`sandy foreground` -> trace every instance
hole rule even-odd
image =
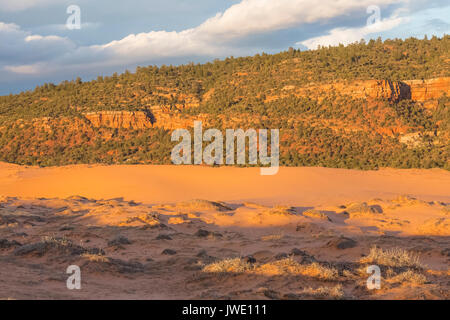
[[[449,299],[450,223],[450,172],[442,170],[394,170],[364,171],[318,168],[281,168],[276,176],[260,176],[257,168],[149,166],[72,166],[52,168],[24,167],[0,162],[0,298],[29,299],[333,299]],[[66,268],[71,265],[81,266],[82,290],[68,290]],[[370,264],[381,268],[381,289],[369,290],[366,284],[369,274],[365,271]]]

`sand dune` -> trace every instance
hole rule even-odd
[[[442,170],[397,170],[363,171],[314,168],[281,168],[278,176],[262,177],[257,169],[155,166],[73,166],[54,168],[29,168],[0,163],[0,298],[67,299],[336,299],[449,299],[448,291],[450,232],[450,174]],[[66,287],[66,267],[75,264],[82,269],[82,290],[69,291]],[[382,288],[374,291],[366,287],[367,265],[379,265],[382,271]]]
[[[122,197],[126,199],[150,203],[163,203],[190,200],[195,198],[236,202],[253,201],[263,204],[304,205],[330,204],[336,205],[346,201],[362,201],[372,198],[391,198],[401,194],[407,194],[426,200],[450,201],[450,172],[438,169],[426,170],[413,169],[407,170],[384,169],[377,171],[367,171],[321,168],[281,168],[276,176],[260,176],[259,169],[255,168],[168,166],[120,166],[82,165],[46,168],[28,167],[0,163],[0,195],[26,197],[67,197],[73,195],[79,195],[96,199]]]

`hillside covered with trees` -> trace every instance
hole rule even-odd
[[[208,119],[207,126],[223,129],[232,128],[280,128],[280,164],[288,166],[319,166],[345,168],[372,169],[383,167],[408,168],[450,168],[450,117],[447,81],[437,80],[427,87],[428,80],[450,78],[450,35],[442,38],[394,40],[361,42],[346,46],[326,47],[311,51],[289,50],[275,55],[261,54],[251,57],[233,58],[195,65],[138,67],[135,73],[127,72],[84,82],[78,79],[57,84],[44,84],[31,91],[0,97],[0,161],[21,164],[47,166],[80,163],[125,163],[170,164],[170,153],[174,144],[170,140],[171,131],[167,126],[141,127],[122,127],[107,124],[94,125],[85,114],[109,111],[141,111],[148,115],[151,122],[157,124],[162,113],[173,119],[195,119],[201,116]],[[439,89],[431,92],[432,85]]]

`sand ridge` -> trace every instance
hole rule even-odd
[[[281,168],[279,177],[259,177],[257,169],[152,166],[72,166],[57,168],[29,168],[1,163],[0,179],[0,298],[31,299],[352,299],[448,299],[450,228],[449,173],[441,170],[385,170],[367,172],[318,168]],[[65,287],[67,265],[79,265],[82,271],[82,291],[70,291]],[[366,267],[378,263],[382,271],[382,289],[373,291],[368,290]]]
[[[215,168],[203,166],[179,166],[79,165],[43,168],[22,166],[0,163],[0,195],[27,197],[66,197],[77,195],[99,199],[122,197],[126,199],[148,203],[162,203],[202,199],[238,202],[252,201],[268,205],[296,205],[339,204],[344,201],[363,201],[373,198],[391,198],[401,194],[407,194],[425,200],[436,200],[450,202],[450,172],[439,169],[424,170],[416,169],[401,170],[395,169],[383,169],[376,171],[365,171],[324,168],[282,167],[276,176],[260,176],[258,168],[247,168],[225,167]]]

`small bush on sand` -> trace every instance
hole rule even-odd
[[[60,238],[55,237],[51,236],[45,236],[43,237],[42,238],[42,242],[56,247],[69,247],[73,245],[72,241],[64,237]]]
[[[275,234],[264,236],[261,237],[261,241],[272,241],[281,240],[284,236],[284,234],[282,233],[278,233],[280,234]]]
[[[252,264],[245,262],[242,258],[228,259],[210,264],[204,267],[202,271],[209,273],[250,273],[269,276],[282,275],[302,275],[322,280],[334,280],[338,278],[338,273],[337,269],[323,266],[315,262],[308,265],[299,264],[291,257],[263,264]]]
[[[419,260],[419,256],[408,251],[400,248],[396,248],[385,250],[375,247],[371,248],[369,255],[360,259],[360,263],[367,264],[374,264],[387,266],[394,267],[409,267],[421,269],[424,267]]]
[[[243,273],[248,271],[252,269],[252,265],[246,262],[241,258],[236,258],[232,259],[227,259],[210,264],[205,266],[202,271],[208,273]]]
[[[303,215],[309,217],[324,220],[331,221],[331,220],[324,212],[317,210],[311,209],[309,210],[305,210],[307,211],[303,212]]]
[[[224,203],[198,199],[194,199],[196,200],[193,200],[182,202],[177,203],[175,207],[180,210],[195,211],[195,210],[206,211],[228,211],[232,210],[232,209],[224,204]]]
[[[383,209],[378,205],[369,205],[365,202],[360,203],[356,202],[357,203],[352,203],[348,205],[345,211],[350,215],[350,218],[367,217],[373,216],[375,214],[379,214],[383,213]]]
[[[257,266],[254,271],[255,273],[267,275],[302,275],[311,277],[322,280],[335,280],[338,276],[338,272],[336,269],[323,266],[315,262],[307,265],[300,264],[291,257],[283,259]]]
[[[264,211],[264,213],[271,215],[275,215],[288,216],[295,215],[295,211],[292,207],[282,206],[275,206],[272,208],[270,208]]]
[[[315,278],[323,280],[336,280],[338,277],[338,273],[337,269],[324,266],[321,265],[315,262],[311,264],[304,267],[302,274],[305,275]]]
[[[401,273],[400,274],[389,279],[388,281],[394,283],[401,283],[406,285],[409,284],[415,285],[419,285],[423,284],[427,282],[427,278],[422,274],[416,272],[412,270],[408,270],[408,271]]]
[[[103,255],[99,254],[93,254],[85,253],[81,255],[81,256],[92,262],[109,262],[109,259]]]
[[[338,285],[334,287],[326,287],[322,286],[316,289],[310,288],[302,290],[301,293],[303,295],[311,296],[315,298],[330,299],[341,299],[344,297],[344,293],[341,285]]]

